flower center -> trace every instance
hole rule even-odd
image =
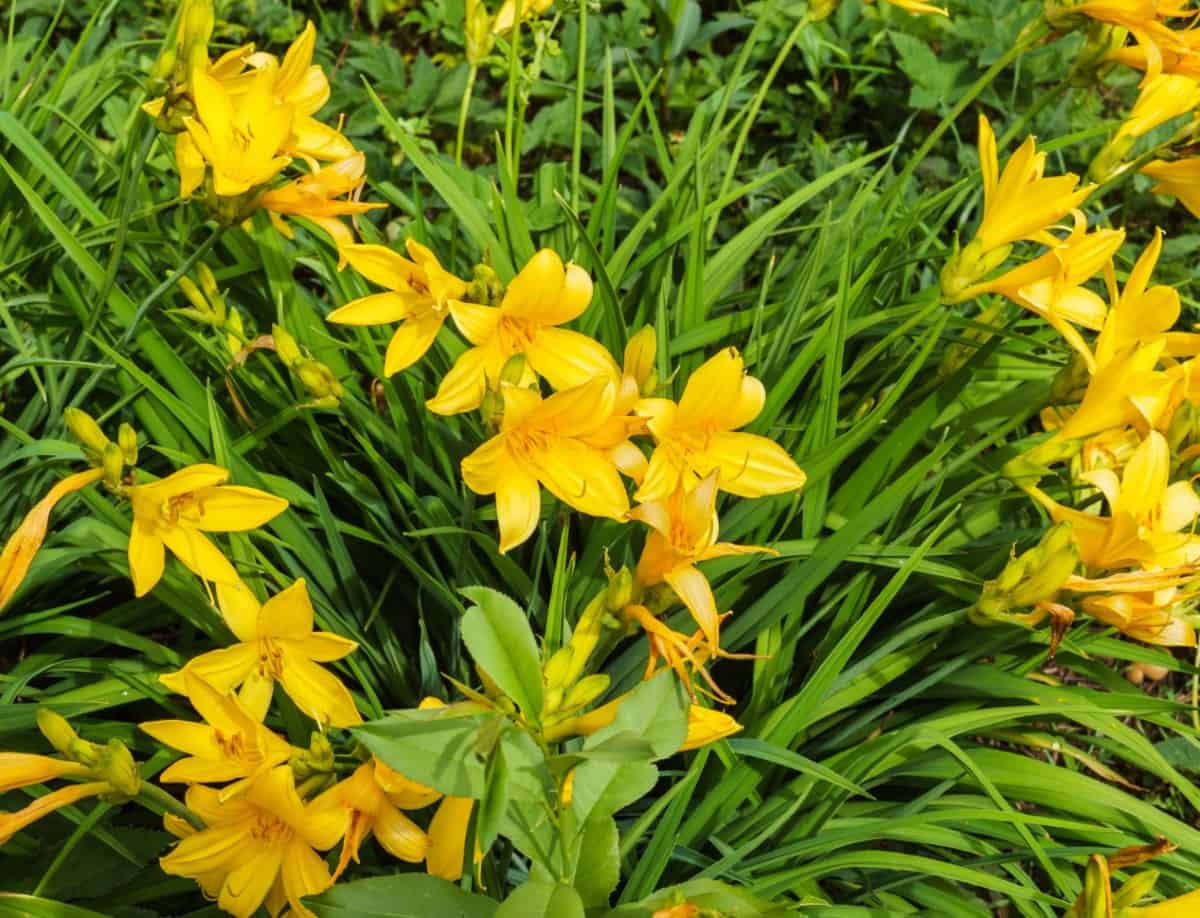
[[[505,351],[510,354],[523,353],[532,343],[539,327],[537,323],[527,319],[505,316],[500,319],[497,329],[501,344]]]
[[[167,523],[172,525],[176,524],[183,518],[200,519],[204,514],[204,500],[195,492],[187,492],[170,497],[164,501],[160,508],[160,514]]]
[[[250,832],[252,838],[267,843],[283,841],[291,837],[293,831],[288,825],[276,818],[265,813],[261,813],[257,818]]]
[[[257,665],[259,676],[274,680],[279,678],[283,673],[284,657],[283,649],[271,638],[261,638],[258,643],[258,661]]]
[[[214,729],[215,740],[224,758],[239,760],[246,758],[247,748],[245,740],[241,732],[239,731],[227,735],[218,729]]]

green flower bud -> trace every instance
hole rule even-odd
[[[303,358],[298,344],[293,336],[280,325],[276,324],[272,326],[272,336],[276,351],[282,362],[290,368],[299,363]]]
[[[136,466],[138,457],[138,436],[133,427],[127,423],[121,423],[118,432],[118,444],[123,456],[125,465],[131,467]]]
[[[601,696],[607,689],[611,680],[607,674],[594,674],[583,678],[574,685],[567,694],[562,707],[569,711],[585,706]]]
[[[74,437],[81,442],[85,452],[91,458],[99,459],[104,453],[109,441],[95,420],[86,412],[78,408],[70,407],[64,410],[64,422]]]

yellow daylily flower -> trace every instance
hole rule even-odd
[[[444,378],[436,395],[426,403],[433,413],[451,415],[479,408],[485,392],[496,386],[504,365],[516,354],[524,354],[528,366],[557,390],[577,387],[601,375],[615,380],[621,375],[611,355],[601,344],[581,333],[557,327],[582,315],[592,299],[593,285],[588,273],[576,264],[565,264],[553,250],[543,249],[536,253],[508,286],[498,308],[452,301],[449,308],[460,331],[474,345],[461,355]]]
[[[1099,516],[1062,506],[1035,487],[1028,490],[1045,507],[1056,522],[1070,521],[1081,561],[1091,569],[1111,569],[1136,565],[1168,568],[1200,561],[1200,538],[1188,533],[1200,512],[1200,499],[1187,481],[1169,482],[1171,458],[1166,438],[1152,430],[1126,464],[1121,476],[1107,467],[1082,473],[1080,478],[1100,490],[1108,503],[1109,516]]]
[[[364,185],[365,154],[357,153],[341,161],[327,166],[299,178],[282,187],[266,192],[258,198],[257,205],[268,211],[273,224],[279,232],[288,238],[293,238],[293,233],[282,215],[302,216],[311,220],[327,232],[334,240],[342,265],[344,261],[343,248],[354,243],[353,231],[337,217],[364,213],[370,210],[386,207],[385,203],[363,202],[345,196],[352,196]]]
[[[1046,153],[1037,151],[1035,139],[1030,135],[1000,170],[995,136],[987,117],[981,114],[979,118],[979,152],[983,173],[984,215],[975,237],[985,252],[990,252],[1010,243],[1022,240],[1045,240],[1045,231],[1083,203],[1094,186],[1078,187],[1079,177],[1071,173],[1049,178],[1044,177]]]
[[[206,828],[187,834],[172,851],[159,860],[165,873],[197,880],[207,897],[214,899],[222,910],[239,918],[250,918],[263,905],[273,917],[289,906],[293,915],[312,918],[313,913],[302,905],[301,898],[325,891],[334,881],[318,851],[330,849],[345,832],[345,813],[335,809],[320,809],[299,799],[290,767],[279,766],[261,775],[239,796],[224,800],[218,791],[197,784],[188,788],[185,804],[205,823]]]
[[[453,882],[461,877],[469,823],[475,801],[470,798],[445,796],[431,821],[428,833],[429,843],[426,856],[426,869],[429,874]],[[475,860],[479,860],[481,855],[477,848]]]
[[[1125,239],[1125,230],[1099,229],[1089,234],[1086,229],[1086,220],[1079,216],[1071,234],[1039,257],[988,282],[972,285],[948,301],[954,302],[990,293],[998,293],[1045,319],[1085,361],[1091,370],[1095,370],[1095,360],[1089,346],[1075,326],[1080,326],[1098,331],[1102,328],[1109,309],[1099,295],[1082,285],[1107,267]]]
[[[371,761],[358,767],[352,775],[328,790],[313,801],[312,807],[317,811],[329,808],[343,811],[349,821],[338,864],[333,875],[335,880],[342,874],[351,861],[359,862],[358,854],[361,843],[372,834],[393,857],[411,863],[419,863],[425,859],[429,846],[429,839],[425,832],[402,812],[377,781],[375,766]]]
[[[271,76],[272,91],[276,104],[294,112],[290,135],[284,144],[284,150],[292,155],[326,161],[342,161],[356,154],[353,145],[337,130],[321,123],[312,117],[328,101],[331,91],[322,67],[313,63],[316,39],[316,28],[309,20],[303,31],[289,47],[281,63],[272,55],[259,53],[251,58],[252,64]]]
[[[1047,5],[1046,15],[1051,24],[1059,28],[1070,28],[1081,16],[1128,30],[1145,55],[1147,75],[1151,77],[1162,71],[1164,50],[1169,49],[1186,54],[1187,48],[1178,38],[1178,34],[1164,24],[1163,19],[1190,16],[1193,12],[1187,0],[1085,0],[1081,3],[1074,0],[1055,0]]]
[[[1169,162],[1155,159],[1141,169],[1141,173],[1153,179],[1157,182],[1151,189],[1152,193],[1174,197],[1194,216],[1200,217],[1200,156]]]
[[[941,280],[944,293],[952,298],[1003,262],[1012,243],[1022,240],[1038,241],[1054,247],[1059,241],[1048,233],[1048,229],[1079,206],[1090,194],[1094,186],[1078,187],[1079,177],[1073,174],[1044,178],[1046,154],[1037,152],[1035,139],[1030,135],[1000,170],[995,135],[988,119],[979,114],[978,143],[984,198],[983,216],[972,242],[952,257],[943,270]]]
[[[212,783],[254,778],[266,770],[286,762],[294,751],[290,745],[249,714],[235,698],[219,692],[203,679],[185,670],[182,677],[186,696],[206,723],[176,720],[151,721],[140,724],[140,729],[165,745],[186,753],[186,757],[170,765],[158,778],[162,782]]]
[[[1118,354],[1166,335],[1178,320],[1181,312],[1180,297],[1175,289],[1166,285],[1148,286],[1155,266],[1161,253],[1163,235],[1161,229],[1156,228],[1154,236],[1137,260],[1122,289],[1117,293],[1115,276],[1109,271],[1110,296],[1112,307],[1095,345],[1096,364],[1104,367]],[[1162,338],[1169,347],[1172,339]]]
[[[582,441],[610,419],[616,391],[612,379],[600,378],[543,399],[535,389],[524,389],[504,383],[501,387],[504,409],[500,432],[462,460],[461,467],[464,483],[479,495],[495,494],[500,534],[499,550],[502,554],[526,541],[537,526],[541,506],[540,485],[568,506],[588,515],[623,520],[629,507],[627,494],[615,466],[603,451]]]
[[[244,584],[218,584],[218,596],[225,622],[240,642],[230,647],[209,652],[192,659],[181,671],[159,677],[170,690],[186,694],[188,673],[209,682],[218,692],[229,692],[240,686],[239,698],[248,712],[260,721],[265,715],[277,682],[304,713],[323,726],[346,727],[361,723],[361,717],[348,690],[335,675],[317,664],[342,659],[357,648],[357,643],[328,632],[314,632],[314,613],[304,579],[298,579],[290,586],[260,605]]]
[[[1089,382],[1081,403],[1059,428],[1058,438],[1079,439],[1116,428],[1123,428],[1134,425],[1143,430],[1164,428],[1186,391],[1187,377],[1185,373],[1161,371],[1155,369],[1165,350],[1166,338],[1158,337],[1145,344],[1120,352],[1099,367]]]
[[[47,493],[27,514],[6,543],[0,555],[0,610],[7,604],[25,579],[33,560],[45,539],[52,511],[62,499],[100,480],[104,475],[103,469],[95,468],[73,474],[55,484]]]
[[[197,576],[214,583],[234,583],[238,578],[233,566],[203,533],[212,532],[242,532],[260,527],[284,511],[288,505],[287,501],[256,489],[225,484],[230,474],[224,469],[210,464],[198,464],[184,468],[156,482],[126,487],[133,514],[128,554],[130,570],[137,597],[145,596],[157,583],[164,572],[166,548]]]
[[[292,132],[294,112],[290,106],[278,105],[272,93],[272,75],[266,71],[259,71],[245,93],[234,98],[221,83],[204,73],[193,74],[196,116],[183,119],[195,149],[211,167],[215,194],[224,197],[236,197],[268,182],[287,166],[291,160],[280,152]]]
[[[712,646],[719,645],[719,613],[708,581],[696,567],[696,563],[715,558],[754,553],[775,553],[772,549],[754,546],[744,546],[718,541],[719,523],[715,506],[718,490],[718,472],[714,470],[704,477],[690,492],[681,485],[665,500],[644,502],[629,512],[630,517],[651,527],[636,569],[636,578],[644,588],[666,582],[686,606]]]
[[[684,742],[679,751],[690,751],[740,732],[744,727],[726,713],[698,705],[691,704],[687,713],[687,731]]]
[[[435,255],[429,248],[410,238],[406,241],[407,259],[386,246],[361,244],[343,246],[339,253],[357,271],[375,284],[387,288],[388,292],[371,295],[354,300],[330,313],[326,318],[331,322],[350,325],[370,325],[401,322],[389,344],[384,360],[384,375],[390,376],[411,366],[427,352],[450,313],[451,305],[466,295],[468,284],[444,269]]]
[[[724,348],[698,368],[688,380],[679,404],[663,398],[642,399],[637,412],[648,418],[647,425],[657,444],[636,497],[641,502],[663,501],[682,483],[687,488],[714,470],[721,472],[717,483],[721,490],[745,497],[757,497],[802,489],[807,477],[787,452],[769,438],[738,431],[759,416],[766,400],[762,382],[746,373],[743,359],[735,348]]]
[[[520,2],[520,17],[521,21],[538,16],[550,9],[553,4],[554,0],[504,0],[497,12],[492,24],[492,33],[499,34],[507,31],[512,28],[516,19],[516,11],[517,3]]]
[[[1164,73],[1146,80],[1143,84],[1139,95],[1129,115],[1118,130],[1115,139],[1126,137],[1139,138],[1157,127],[1196,108],[1200,103],[1200,83],[1190,76]]]

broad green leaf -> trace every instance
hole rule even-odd
[[[529,882],[515,889],[495,912],[495,918],[585,918],[584,905],[579,896],[572,887],[543,883]]]
[[[469,893],[445,880],[422,873],[402,874],[340,882],[318,897],[305,899],[305,905],[319,918],[442,918],[492,918],[497,912],[498,902],[484,896]]]
[[[463,640],[475,661],[517,705],[528,719],[536,723],[541,715],[543,692],[540,658],[537,645],[526,614],[513,600],[495,590],[484,587],[466,587],[461,592],[474,603],[463,616],[461,628]]]

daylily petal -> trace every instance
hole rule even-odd
[[[540,515],[541,501],[539,484],[533,476],[516,467],[508,467],[496,481],[496,509],[500,533],[499,550],[502,554],[526,541],[536,529]]]
[[[302,640],[312,633],[315,615],[307,589],[306,582],[303,578],[299,578],[286,588],[269,599],[262,605],[258,620],[257,635]]]
[[[402,371],[421,359],[429,349],[441,328],[444,320],[443,316],[436,313],[432,313],[418,318],[408,318],[395,332],[387,348],[384,366],[384,376],[390,376]]]
[[[340,324],[365,326],[391,323],[403,320],[411,313],[411,304],[405,295],[393,291],[366,296],[352,301],[328,314],[327,321]],[[342,246],[339,252],[344,255],[355,246]]]
[[[720,616],[717,609],[710,585],[704,575],[691,565],[686,565],[664,573],[664,579],[687,607],[710,645],[714,647],[718,646]]]
[[[525,349],[525,355],[533,369],[557,390],[579,386],[599,377],[617,379],[620,373],[615,361],[603,345],[591,338],[575,331],[552,327],[542,327]]]
[[[455,299],[449,302],[449,309],[456,326],[466,339],[474,345],[478,346],[483,344],[495,335],[502,314],[498,308],[466,302]]]
[[[215,488],[200,489],[195,495],[201,511],[194,524],[197,529],[207,532],[243,532],[261,527],[287,509],[289,501],[257,489],[241,486],[223,485]]]
[[[232,565],[218,549],[202,534],[189,528],[177,527],[160,527],[159,534],[160,539],[184,565],[195,574],[205,580],[219,583],[236,581],[239,577]]]
[[[297,648],[295,653],[289,645],[278,681],[283,689],[303,712],[321,724],[347,728],[363,721],[348,690],[335,675],[307,658]]]
[[[586,271],[574,264],[565,266],[557,253],[549,249],[541,249],[531,258],[507,287],[500,309],[504,314],[532,320],[545,325],[558,325],[575,319],[587,308],[592,296],[592,282]]]
[[[256,668],[258,660],[256,648],[250,644],[239,644],[208,652],[191,660],[184,669],[200,677],[220,692],[226,692],[245,679]],[[186,692],[186,683],[181,672],[161,675],[159,680],[170,689],[182,694]]]
[[[257,912],[278,874],[284,849],[281,843],[269,843],[255,848],[248,859],[235,866],[226,879],[218,899],[218,905],[222,910],[239,918],[248,918]]]
[[[135,518],[132,524],[128,549],[128,563],[136,597],[143,597],[160,581],[165,568],[165,548],[163,540],[155,532]]]
[[[628,499],[625,487],[615,467],[602,452],[573,440],[564,438],[556,441],[537,457],[536,468],[538,477],[548,490],[562,501],[582,512],[594,516],[621,519],[629,509]]]
[[[331,662],[343,658],[356,650],[358,646],[356,642],[329,632],[314,632],[300,641],[298,645],[300,650],[307,658],[319,662]]]
[[[376,838],[385,849],[396,858],[411,863],[418,863],[424,860],[429,849],[429,840],[427,835],[410,819],[393,807],[385,807],[375,814],[375,820],[372,827]]]
[[[462,353],[443,379],[435,396],[425,403],[430,412],[441,415],[451,415],[473,410],[479,407],[487,387],[488,350],[483,347],[473,347]]]
[[[429,830],[429,846],[426,858],[427,870],[429,874],[451,881],[457,880],[462,874],[467,831],[474,802],[471,798],[448,797],[442,801],[431,822]]]
[[[736,433],[719,433],[712,436],[703,457],[720,469],[719,483],[721,490],[745,497],[756,497],[799,490],[806,482],[806,475],[788,454],[777,443],[764,437],[740,432]]]
[[[293,841],[284,856],[281,873],[285,895],[291,908],[298,918],[312,918],[313,913],[302,904],[301,899],[306,896],[316,895],[330,887],[334,883],[326,863],[310,848],[301,842]]]
[[[356,244],[344,247],[343,253],[350,265],[359,273],[377,285],[393,291],[411,292],[413,281],[421,275],[418,266],[387,246],[371,244]]]

